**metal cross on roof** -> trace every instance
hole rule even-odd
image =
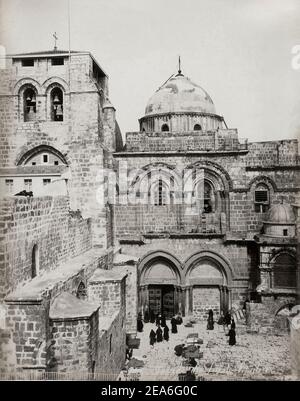
[[[56,31],[53,35],[55,41],[54,45],[54,49],[56,52],[57,48],[57,43],[58,37]]]

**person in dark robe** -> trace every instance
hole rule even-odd
[[[246,310],[247,304],[248,303],[250,302],[248,298],[247,297],[243,304],[243,310]]]
[[[213,312],[210,308],[207,321],[207,330],[214,330],[214,323]]]
[[[227,311],[225,315],[224,321],[225,319],[225,325],[224,327],[225,331],[229,332],[228,331],[228,327],[231,323],[231,315],[229,311]]]
[[[163,332],[159,324],[158,327],[156,331],[156,341],[158,342],[162,342],[163,340]]]
[[[153,310],[150,309],[150,323],[155,323],[155,314],[154,314]]]
[[[183,322],[183,320],[180,313],[179,312],[176,316],[176,321],[177,325],[181,325]]]
[[[177,322],[175,317],[173,316],[171,320],[171,327],[172,325],[171,331],[174,335],[175,334],[178,332],[177,329]]]
[[[234,345],[236,344],[236,334],[235,329],[232,329],[232,327],[229,331],[229,345],[233,346]]]
[[[129,348],[128,344],[126,347],[126,359],[130,360],[132,358],[133,350],[132,348]]]
[[[162,314],[161,319],[161,327],[165,327],[166,325],[166,318],[164,314]]]
[[[197,362],[194,357],[192,357],[188,360],[190,361],[188,362],[190,366],[195,367],[197,366]]]
[[[147,307],[146,306],[144,313],[144,323],[148,323],[150,319],[149,311]]]
[[[231,329],[235,330],[236,326],[234,319],[232,319],[231,322]]]
[[[165,341],[169,341],[169,327],[166,325],[165,324],[163,331],[163,337]]]
[[[155,319],[156,326],[160,326],[161,324],[161,315],[159,314],[156,315],[156,321]]]
[[[149,339],[150,337],[150,345],[153,347],[156,341],[156,334],[154,330],[152,329],[150,332]]]
[[[137,331],[139,332],[143,332],[143,324],[142,317],[141,313],[138,314],[137,323]]]

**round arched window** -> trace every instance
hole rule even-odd
[[[169,127],[168,124],[163,124],[161,129],[164,133],[165,132],[169,131]]]
[[[24,92],[23,96],[24,112],[24,121],[27,122],[36,120],[36,94],[33,88],[27,88]]]
[[[51,104],[51,120],[54,121],[63,121],[63,93],[61,89],[57,87],[53,88],[55,89],[52,89],[50,98]]]
[[[194,131],[201,131],[202,129],[200,124],[195,124],[194,127]]]
[[[273,281],[274,287],[285,288],[295,288],[297,284],[297,278],[296,280],[297,275],[296,262],[294,258],[290,254],[286,253],[283,253],[277,256],[273,265]]]

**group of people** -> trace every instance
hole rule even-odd
[[[144,320],[142,316],[142,312],[139,312],[137,320],[137,331],[142,333],[143,329],[144,323],[149,323],[156,324],[157,327],[156,332],[153,328],[150,332],[149,338],[150,340],[150,345],[153,347],[156,342],[169,341],[169,332],[170,330],[166,322],[166,316],[163,314],[156,314],[151,310],[146,309],[144,313]],[[179,313],[171,318],[171,331],[174,335],[178,332],[177,325],[182,324],[183,320]]]
[[[233,346],[234,345],[236,344],[236,333],[235,329],[236,327],[234,319],[232,317],[230,312],[228,311],[224,314],[222,310],[221,313],[217,323],[220,325],[223,325],[224,331],[229,338],[229,345]],[[214,320],[213,311],[210,309],[208,313],[207,326],[207,330],[214,330],[214,325],[215,321]]]

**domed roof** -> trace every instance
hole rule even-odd
[[[213,114],[217,114],[212,100],[206,91],[198,85],[194,83],[187,77],[186,77],[180,73],[171,78],[158,89],[150,99],[146,107],[145,114],[147,116],[155,114],[173,113],[180,112],[199,112]]]
[[[269,211],[267,222],[269,223],[280,224],[286,224],[284,223],[290,224],[294,224],[295,222],[295,216],[292,208],[289,204],[285,204],[281,203],[283,204],[278,204],[273,206]]]

